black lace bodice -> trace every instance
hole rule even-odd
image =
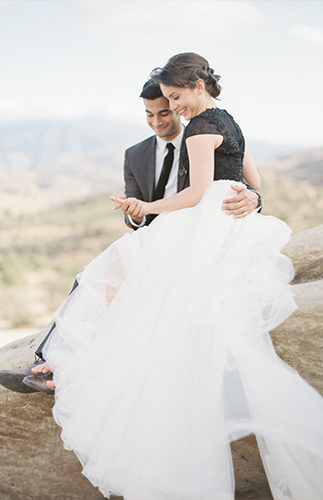
[[[235,122],[233,118],[227,111],[217,108],[210,108],[192,119],[186,128],[184,137],[185,139],[193,135],[206,134],[214,134],[223,136],[223,142],[215,151],[215,167],[214,180],[226,179],[238,181],[243,181],[243,176],[242,172],[245,143],[243,135],[239,125]],[[181,155],[181,164],[188,171],[189,165],[186,143],[184,144]]]

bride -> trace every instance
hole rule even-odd
[[[148,203],[136,201],[139,215],[160,214],[151,225],[119,239],[89,264],[78,278],[79,286],[56,312],[56,329],[44,352],[47,362],[39,366],[38,371],[53,370],[56,387],[54,417],[61,428],[65,447],[74,451],[83,465],[83,473],[107,498],[112,494],[124,496],[125,500],[234,500],[234,486],[230,442],[252,433],[256,436],[274,500],[321,500],[323,493],[323,398],[276,355],[268,333],[296,309],[289,283],[293,276],[291,261],[278,252],[290,239],[290,229],[279,219],[254,213],[244,218],[229,217],[221,210],[222,200],[233,195],[232,186],[246,180],[257,188],[259,177],[245,146],[241,130],[229,113],[216,107],[214,99],[221,93],[218,78],[203,57],[191,52],[173,56],[165,66],[151,72],[171,107],[190,121],[185,131],[185,146],[181,156],[189,161],[190,187],[172,197]],[[111,198],[120,205],[124,199]]]

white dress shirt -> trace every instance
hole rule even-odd
[[[164,198],[168,198],[176,194],[177,192],[178,169],[179,165],[180,152],[183,134],[183,128],[179,135],[172,141],[170,141],[174,147],[174,158],[172,168],[169,177],[168,182],[165,189]],[[164,160],[167,154],[168,154],[167,143],[165,140],[157,136],[156,137],[155,177],[155,187],[157,186],[158,182],[161,172]]]

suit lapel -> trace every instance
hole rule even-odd
[[[149,202],[152,201],[155,183],[155,160],[156,138],[154,135],[146,146],[143,152],[142,176],[145,182],[148,196],[147,199]]]
[[[181,146],[181,148],[179,160],[178,175],[177,184],[177,192],[179,192],[185,188],[188,187],[189,183],[189,173],[188,162],[184,162],[183,160],[183,156],[182,152],[185,145],[185,127],[183,124],[184,131]]]

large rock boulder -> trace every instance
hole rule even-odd
[[[60,429],[55,423],[52,416],[53,397],[41,393],[25,394],[13,393],[0,386],[0,447],[1,451],[0,486],[0,500],[100,500],[102,496],[81,473],[81,466],[72,452],[64,450],[60,437]],[[299,371],[304,378],[323,394],[323,334],[322,330],[323,308],[323,225],[293,235],[290,242],[282,251],[293,260],[295,271],[295,278],[292,286],[299,309],[281,325],[271,333],[278,354],[289,364]],[[250,436],[232,443],[232,449],[236,480],[236,500],[268,500],[272,498],[254,437]],[[9,345],[0,350],[0,368],[19,368],[32,363],[34,350],[45,335],[45,331]]]
[[[102,500],[103,496],[81,473],[81,465],[73,453],[64,449],[60,437],[60,429],[55,423],[52,416],[54,397],[43,393],[21,394],[12,392],[0,386],[0,500]],[[1,349],[0,354],[0,368],[20,368],[32,363],[34,358],[33,353],[43,338],[46,332],[42,332],[35,336],[30,336]]]
[[[293,234],[289,243],[284,248],[282,252],[292,260],[295,271],[295,275],[292,286],[298,309],[287,321],[277,327],[271,334],[278,355],[285,361],[294,368],[323,395],[323,225]]]
[[[323,225],[322,225],[293,234],[289,243],[284,247],[283,252],[292,260],[295,271],[295,276],[293,283],[303,282],[317,280],[323,278]]]
[[[283,360],[298,371],[302,377],[306,380],[323,395],[323,239],[323,225],[292,235],[290,242],[281,251],[292,260],[295,272],[292,288],[298,308],[287,320],[270,333],[277,353]],[[272,499],[254,436],[249,436],[232,444],[232,448],[236,479],[236,500],[267,500]]]

